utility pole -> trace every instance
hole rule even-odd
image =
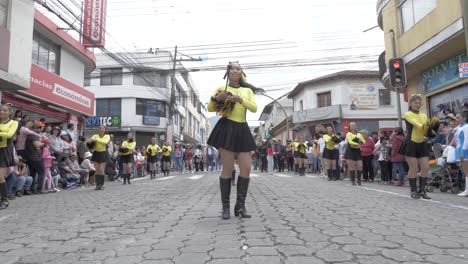
[[[173,65],[171,77],[171,90],[169,106],[169,111],[167,127],[166,136],[166,141],[170,144],[172,144],[173,121],[173,118],[175,110],[175,100],[176,80],[176,76],[175,78],[176,73],[177,53],[177,44],[175,47],[173,62]]]
[[[400,88],[395,88],[396,96],[397,108],[398,126],[401,127],[402,127],[402,116],[401,105],[400,92]],[[395,34],[393,30],[390,30],[391,43],[392,49],[392,57],[395,58],[397,57],[396,53]]]
[[[464,33],[466,46],[467,54],[468,54],[468,17],[468,4],[466,0],[461,0],[461,5],[463,21],[464,29]]]

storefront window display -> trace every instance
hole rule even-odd
[[[468,85],[465,85],[439,94],[430,97],[430,116],[439,116],[439,113],[445,109],[450,109],[454,113],[459,113],[463,107],[464,103],[468,103]]]

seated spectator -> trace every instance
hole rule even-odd
[[[16,177],[16,184],[15,182],[16,190],[16,196],[21,197],[24,195],[30,195],[32,194],[30,190],[30,189],[33,179],[31,176],[28,176],[26,164],[24,160],[20,158],[18,162]]]
[[[90,152],[85,152],[83,158],[84,156],[84,159],[81,164],[80,166],[87,176],[90,177],[95,174],[96,169],[95,169],[94,165],[90,159],[91,159],[92,155]],[[85,181],[86,185],[88,182],[88,181],[86,178]]]
[[[58,162],[54,160],[52,163],[52,166],[50,170],[51,172],[53,187],[56,191],[60,191],[59,185],[60,179],[61,181],[58,166]],[[65,179],[65,182],[63,182],[65,185],[65,187],[67,182]]]
[[[84,186],[87,179],[88,173],[89,172],[82,168],[81,168],[78,162],[77,156],[76,152],[72,152],[74,153],[71,153],[68,163],[69,168],[75,172],[76,173],[80,175],[80,183],[83,187]]]
[[[60,163],[59,164],[58,168],[59,170],[60,178],[65,180],[68,182],[72,182],[79,183],[80,179],[80,174],[76,172],[69,167],[70,159],[69,157],[65,156],[63,156]]]

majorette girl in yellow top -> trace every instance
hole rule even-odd
[[[245,203],[249,182],[251,163],[251,151],[256,150],[256,145],[246,120],[246,114],[248,110],[254,113],[257,111],[257,106],[254,93],[261,91],[261,90],[246,82],[244,74],[239,62],[230,62],[225,73],[226,85],[218,88],[214,93],[208,105],[208,111],[213,112],[217,112],[221,117],[214,128],[209,137],[207,144],[211,145],[217,148],[221,156],[223,167],[220,179],[221,198],[223,208],[222,219],[230,219],[230,205],[231,175],[234,168],[234,163],[236,156],[237,158],[240,170],[237,187],[237,200],[234,210],[236,216],[240,215],[245,218],[252,217],[246,213]]]

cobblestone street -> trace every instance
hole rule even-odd
[[[11,207],[0,212],[0,263],[150,263],[154,264],[223,263],[285,263],[289,264],[342,263],[377,263],[381,264],[402,263],[450,263],[459,264],[468,263],[468,232],[466,228],[468,209],[468,200],[446,193],[433,193],[431,201],[409,199],[407,188],[366,184],[362,187],[352,187],[348,181],[330,182],[316,176],[301,177],[287,174],[253,174],[247,201],[247,210],[254,216],[250,219],[241,220],[232,216],[230,220],[224,221],[220,219],[220,203],[218,179],[217,174],[192,174],[172,176],[156,180],[140,179],[128,186],[117,182],[105,184],[106,190],[97,192],[90,188],[62,192],[55,194],[28,196],[11,201]],[[235,186],[231,196],[231,208],[235,200]]]

